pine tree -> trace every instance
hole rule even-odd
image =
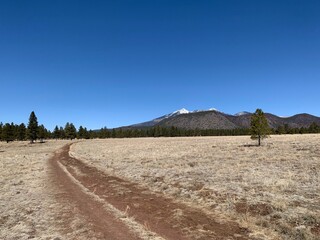
[[[66,137],[65,131],[63,127],[60,127],[59,131],[60,135],[61,140],[62,139],[65,139]]]
[[[267,138],[269,136],[270,132],[270,128],[269,128],[267,120],[262,110],[261,109],[257,109],[255,113],[251,116],[251,129],[250,127],[251,133],[251,139],[255,139],[254,140],[258,139],[258,144],[260,147],[261,143],[261,139]]]
[[[67,122],[65,126],[65,132],[66,138],[71,140],[75,139],[77,135],[77,131],[75,127],[72,123]]]
[[[38,129],[38,136],[40,140],[40,143],[43,143],[46,136],[46,130],[44,126],[45,125],[40,125]]]
[[[291,133],[291,129],[289,125],[288,124],[284,124],[284,130],[285,134],[290,134]]]
[[[18,127],[17,135],[17,139],[20,141],[24,141],[26,138],[26,127],[24,123],[21,123]]]
[[[54,129],[53,133],[53,137],[54,139],[58,139],[62,136],[61,135],[60,131],[57,125]]]
[[[276,133],[281,134],[279,135],[284,134],[286,133],[285,130],[286,130],[284,126],[285,125],[281,125],[277,127]]]
[[[13,140],[17,140],[18,138],[18,128],[20,127],[12,122],[11,125],[11,127],[13,135]]]
[[[70,133],[70,124],[71,123],[67,122],[64,128],[65,136],[68,140]]]
[[[35,111],[32,111],[29,118],[28,129],[28,136],[30,140],[31,144],[32,143],[37,139],[38,135],[38,123],[37,118],[34,112]]]
[[[86,127],[84,129],[81,125],[78,130],[77,137],[79,139],[89,139],[89,135],[88,131]]]
[[[71,123],[70,126],[70,136],[71,140],[76,138],[77,136],[77,130],[75,126]]]
[[[11,124],[7,123],[3,126],[2,131],[2,139],[8,143],[9,142],[14,140],[14,135],[13,126],[12,128],[13,123]]]
[[[84,131],[84,135],[85,139],[89,139],[90,137],[90,136],[89,132],[85,126]]]
[[[81,139],[85,138],[84,129],[81,125],[78,130],[78,134],[77,138],[80,139]]]
[[[309,126],[309,132],[312,133],[318,133],[320,130],[320,126],[316,125],[318,124],[314,122]]]

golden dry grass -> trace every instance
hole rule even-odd
[[[62,205],[57,199],[60,193],[58,188],[50,181],[50,170],[48,166],[48,159],[52,156],[54,151],[60,148],[68,142],[66,141],[51,141],[41,144],[37,143],[32,145],[27,142],[14,142],[8,143],[0,142],[0,239],[8,240],[39,239],[57,239],[89,239],[81,236],[86,232],[85,236],[90,236],[85,226],[85,220],[76,215],[68,227],[64,225],[64,214],[71,211],[73,206],[69,204]]]
[[[146,186],[152,190],[161,192],[186,203],[202,207],[205,211],[218,213],[222,218],[232,218],[251,230],[251,236],[257,239],[319,239],[320,223],[320,135],[284,135],[273,136],[265,141],[262,147],[250,146],[254,143],[247,137],[202,137],[192,138],[122,139],[90,140],[81,142],[72,146],[71,154],[100,169],[110,174],[118,175]]]
[[[265,141],[261,148],[249,146],[253,143],[248,137],[208,137],[190,138],[126,139],[89,140],[73,144],[71,154],[110,174],[118,175],[146,186],[152,190],[161,192],[178,200],[202,208],[206,211],[218,214],[221,218],[234,219],[251,230],[251,236],[255,239],[320,239],[320,135],[289,135],[285,136],[273,136]],[[72,211],[70,204],[61,205],[56,199],[60,189],[50,182],[50,170],[47,162],[53,152],[63,146],[68,141],[50,141],[46,143],[30,145],[26,142],[0,143],[0,239],[27,239],[31,238],[42,239],[84,239],[95,236],[85,227],[86,220],[76,215],[70,225],[64,226],[63,213]],[[180,214],[177,208],[177,219]]]

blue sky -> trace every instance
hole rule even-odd
[[[9,0],[0,2],[0,71],[1,97],[0,122],[27,123],[30,112],[34,110],[40,123],[52,130],[55,125],[64,126],[67,121],[93,129],[106,126],[111,128],[135,123],[151,119],[184,107],[189,110],[215,108],[231,114],[244,110],[253,111],[257,108],[283,116],[304,112],[320,116],[320,1],[289,0],[285,1],[228,0],[214,1],[135,0],[103,1],[37,1]]]

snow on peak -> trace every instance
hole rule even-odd
[[[203,110],[196,110],[192,111],[192,113],[201,112],[214,111],[215,111],[219,112],[220,111],[215,108],[209,108],[211,109]]]
[[[207,110],[198,110],[190,111],[184,108],[183,108],[179,110],[178,110],[164,116],[166,118],[176,116],[182,114],[186,114],[200,112],[215,111],[219,111],[215,108],[211,108]]]
[[[172,113],[175,114],[186,114],[190,112],[186,109],[184,108],[181,109],[174,112]]]
[[[165,118],[175,116],[177,115],[190,113],[187,109],[183,108],[182,109],[175,111],[165,116],[167,117]]]
[[[236,116],[240,116],[250,114],[250,113],[246,111],[241,111],[243,112],[239,112],[234,115]]]

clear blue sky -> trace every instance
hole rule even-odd
[[[297,0],[272,0],[260,1],[234,0],[209,1],[167,0],[71,1],[2,0],[0,4],[0,71],[1,97],[0,122],[27,123],[30,112],[34,110],[40,123],[52,130],[56,124],[63,127],[67,121],[93,129],[105,126],[114,127],[131,124],[151,119],[184,107],[188,110],[214,108],[232,114],[242,110],[253,111],[257,108],[283,116],[304,112],[320,116],[320,1]]]

